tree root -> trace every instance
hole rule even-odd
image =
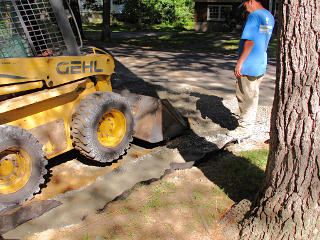
[[[250,201],[246,199],[243,199],[243,200],[236,204],[232,206],[230,210],[225,214],[219,222],[219,225],[222,229],[222,234],[229,240],[239,240],[240,238],[240,231],[239,224],[244,218],[246,214],[250,209],[251,205]]]

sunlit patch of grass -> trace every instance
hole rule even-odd
[[[89,236],[87,232],[83,237],[82,239],[84,240],[88,240],[89,238]]]
[[[172,32],[189,31],[193,31],[194,29],[193,23],[190,23],[185,26],[181,27],[177,27],[173,24],[164,23],[153,25],[144,24],[142,25],[127,23],[115,20],[112,20],[110,24],[110,28],[112,32],[134,32],[139,31],[137,32],[144,31],[165,32]],[[83,29],[85,32],[90,31],[101,31],[101,28],[102,22],[96,21],[97,22],[83,23]]]
[[[228,50],[237,50],[238,48],[238,46],[229,46],[231,45],[227,46],[229,45],[223,47],[225,48],[223,49]]]
[[[125,214],[129,213],[130,209],[129,207],[126,206],[122,207],[119,211],[121,212],[119,213]]]
[[[160,194],[165,194],[167,195],[171,193],[175,193],[177,191],[173,190],[175,186],[175,183],[171,182],[161,182],[160,184],[155,186],[152,190],[152,192],[159,195]]]
[[[213,195],[217,195],[224,194],[224,189],[223,189],[218,186],[214,186],[216,187],[212,188],[212,193]]]
[[[143,206],[143,210],[148,210],[152,209],[159,210],[160,208],[168,206],[170,203],[162,198],[157,196],[152,196],[150,200]]]
[[[197,200],[201,198],[201,194],[200,196],[199,192],[195,191],[194,193],[193,191],[193,197],[196,201]]]
[[[192,232],[196,230],[196,226],[195,228],[194,224],[190,223],[186,223],[182,226],[186,229],[185,230]]]
[[[243,151],[236,154],[240,156],[241,157],[246,158],[250,163],[258,167],[262,170],[264,171],[266,167],[269,151],[267,150],[251,150],[249,151]]]
[[[120,225],[116,225],[109,231],[108,231],[104,237],[104,238],[109,240],[114,239],[123,239],[120,236],[125,232],[123,228],[124,227]]]
[[[90,31],[89,32],[93,31],[96,32],[101,32],[101,23],[99,22],[95,22],[93,23],[83,24],[82,27],[83,25],[83,30],[86,32]]]
[[[164,35],[162,36],[161,36],[157,39],[162,40],[170,40],[171,36],[172,35]]]

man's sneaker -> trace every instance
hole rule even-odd
[[[251,137],[251,130],[247,128],[241,127],[237,127],[236,129],[228,132],[227,135],[231,137],[235,140],[240,141]]]

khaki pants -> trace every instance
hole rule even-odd
[[[243,127],[251,130],[255,123],[258,106],[259,96],[259,88],[262,81],[264,75],[258,77],[246,76],[238,77],[237,80],[236,97],[237,97],[240,113],[238,121],[239,123],[239,127]]]

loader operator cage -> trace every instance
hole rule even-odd
[[[57,19],[57,11],[61,13],[61,9],[53,9],[53,6],[50,0],[0,0],[0,58],[23,57],[46,56],[57,56],[66,54],[67,50],[65,39],[60,30]]]

